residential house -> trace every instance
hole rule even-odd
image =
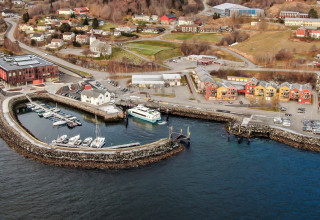
[[[71,9],[68,8],[65,8],[57,10],[57,14],[62,15],[70,15],[74,13],[75,12]]]
[[[74,10],[75,14],[79,15],[82,14],[87,14],[91,11],[89,11],[89,8],[85,7],[81,7],[79,8],[75,8]]]
[[[104,30],[96,29],[92,29],[93,33],[96,35],[102,35],[103,31]]]
[[[49,47],[51,49],[57,49],[62,46],[64,45],[64,41],[61,39],[52,39],[50,44],[46,46]]]
[[[88,25],[78,25],[74,27],[76,28],[75,29],[79,31],[88,31],[89,27]]]
[[[180,86],[181,84],[181,78],[180,74],[163,74],[162,76],[164,81],[171,86]]]
[[[290,92],[291,84],[287,82],[282,83],[279,87],[279,101],[290,101]]]
[[[24,5],[25,4],[24,1],[20,0],[13,0],[13,4],[16,5]]]
[[[220,82],[215,83],[218,85],[217,92],[217,99],[215,100],[237,100],[237,88],[234,86],[229,82],[224,82],[222,83]]]
[[[76,38],[76,42],[77,42],[81,44],[88,44],[89,42],[89,37],[86,35],[77,35]]]
[[[95,105],[102,105],[106,103],[110,102],[111,96],[111,95],[108,91],[96,89],[92,89],[88,90],[83,90],[83,92],[81,94],[81,102],[83,102]]]
[[[320,39],[320,30],[309,30],[309,37],[315,39]]]
[[[207,70],[206,68],[200,66],[196,68],[195,68],[192,76],[196,85],[195,85],[197,88],[197,92],[200,93],[204,92],[207,85],[208,85],[215,82],[214,81],[210,74]]]
[[[190,32],[194,33],[198,32],[198,25],[182,25],[178,27],[178,31],[179,30],[182,32]]]
[[[259,81],[255,78],[254,77],[252,78],[246,83],[245,88],[245,97],[248,98],[253,97],[255,94],[255,88],[258,84]]]
[[[38,25],[36,29],[38,30],[36,31],[40,31],[43,32],[47,30],[47,26],[45,25]]]
[[[15,13],[14,13],[10,10],[7,9],[2,12],[2,17],[11,17],[15,16]]]
[[[157,22],[159,20],[159,16],[157,15],[151,15],[150,20],[150,22]]]
[[[295,100],[299,102],[297,103],[310,104],[311,104],[312,100],[312,88],[310,84],[306,84],[302,85],[297,83],[291,85],[290,96],[290,100]]]
[[[178,26],[185,25],[194,25],[194,23],[193,19],[188,17],[180,16],[178,20]]]
[[[265,96],[266,100],[270,100],[269,101],[278,94],[277,93],[278,84],[277,84],[274,82],[268,82],[265,86],[264,84],[265,89],[265,93],[264,98]]]
[[[140,21],[145,22],[149,22],[150,20],[150,16],[142,14],[140,15],[134,15],[132,18],[132,20],[137,22],[139,21],[142,22]]]
[[[34,30],[33,26],[26,24],[21,24],[23,25],[19,25],[19,30],[26,33],[27,34],[33,33],[34,31]]]
[[[263,97],[264,99],[265,95],[266,88],[267,82],[265,81],[261,81],[254,89],[254,96],[260,98],[258,97]]]
[[[114,30],[113,35],[117,37],[117,36],[121,36],[121,32],[119,31],[115,31]]]
[[[44,41],[44,35],[42,34],[33,34],[31,38],[31,39],[39,42]]]
[[[116,28],[114,29],[117,31],[126,33],[130,33],[135,32],[137,31],[137,27],[133,26],[127,26],[121,25]]]
[[[161,20],[161,24],[166,25],[167,25],[171,24],[177,20],[177,17],[173,14],[169,14],[167,15],[163,15],[160,20]]]
[[[68,25],[72,26],[72,22],[69,20],[61,20],[60,22],[60,26],[65,23],[70,24]]]
[[[63,35],[63,40],[66,41],[72,41],[74,39],[75,35],[73,32],[64,32]]]
[[[151,33],[158,34],[159,33],[159,29],[156,27],[152,27],[146,26],[148,27],[144,27],[142,31],[144,33]]]
[[[217,93],[218,85],[214,82],[215,83],[210,83],[206,85],[205,90],[205,96],[206,100],[210,101],[215,100],[217,100]]]
[[[90,51],[97,57],[101,55],[105,56],[106,55],[111,55],[112,51],[112,48],[110,44],[106,44],[108,43],[95,39],[97,38],[93,35],[93,32],[91,32],[91,35],[89,40],[90,44]]]

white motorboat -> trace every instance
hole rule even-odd
[[[90,146],[93,148],[101,148],[105,143],[105,138],[103,137],[96,137],[95,141],[94,139]]]
[[[53,126],[62,126],[66,124],[68,122],[64,121],[60,120],[60,121],[55,122],[54,121]]]
[[[93,139],[92,137],[88,137],[85,139],[84,140],[82,143],[82,146],[85,147],[90,147],[90,145]]]
[[[53,116],[53,113],[49,111],[47,113],[46,111],[43,115],[44,118],[48,118]]]
[[[75,145],[75,143],[79,140],[80,136],[80,134],[79,134],[75,136],[70,138],[68,142],[68,145]]]
[[[83,141],[79,139],[79,140],[76,141],[74,145],[76,146],[80,146],[82,142]]]
[[[159,112],[155,110],[150,109],[142,105],[139,105],[135,107],[128,110],[128,112],[130,115],[140,119],[145,120],[149,122],[154,123],[160,120],[161,120],[161,116],[160,112]]]
[[[57,139],[56,142],[57,143],[62,143],[67,139],[67,135],[63,135]]]

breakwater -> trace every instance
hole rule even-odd
[[[176,143],[169,139],[161,139],[155,142],[140,146],[130,148],[118,149],[109,149],[105,148],[99,149],[86,149],[59,147],[57,146],[49,145],[38,140],[26,131],[17,121],[13,107],[26,100],[21,96],[0,102],[4,110],[0,116],[0,126],[2,129],[1,136],[8,144],[12,148],[25,157],[30,158],[43,163],[61,166],[77,167],[94,169],[115,169],[135,167],[152,163],[165,159],[180,152],[184,149],[180,144]],[[31,98],[38,99],[46,99],[53,101],[48,94],[36,94],[31,96]],[[9,111],[5,111],[5,105],[7,105]],[[59,101],[55,99],[54,101]]]
[[[304,135],[287,129],[282,129],[278,127],[267,125],[259,124],[249,125],[248,127],[244,127],[240,128],[243,117],[235,114],[216,112],[206,110],[202,110],[191,108],[177,107],[166,105],[161,105],[153,103],[146,103],[146,106],[153,108],[159,108],[159,106],[163,109],[167,109],[170,114],[178,116],[195,118],[216,121],[225,123],[225,128],[228,133],[244,138],[252,138],[256,137],[269,138],[296,148],[312,151],[320,152],[320,139],[316,137]]]

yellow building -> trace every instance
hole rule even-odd
[[[283,82],[280,86],[279,91],[279,101],[290,101],[290,84],[286,82],[284,84]]]
[[[223,83],[217,83],[219,87],[217,89],[217,100],[237,100],[237,90],[234,86],[227,82]]]
[[[277,95],[277,85],[271,82],[272,83],[267,83],[265,91],[265,96],[266,100],[270,100]]]
[[[262,85],[261,84],[261,83],[253,89],[255,90],[254,92],[254,96],[257,97],[263,97],[265,96],[265,92],[266,88]]]

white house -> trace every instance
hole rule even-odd
[[[74,13],[74,11],[70,9],[64,8],[66,9],[61,9],[57,10],[57,14],[62,15],[70,15]]]
[[[96,89],[92,89],[88,90],[84,90],[81,94],[81,101],[87,103],[89,103],[95,105],[101,105],[110,102],[110,94],[108,91]]]
[[[107,43],[96,39],[96,38],[93,34],[93,32],[92,32],[89,40],[90,42],[90,51],[98,56],[103,55],[111,55],[112,51],[112,49],[111,45]]]
[[[63,33],[63,40],[66,41],[72,41],[74,39],[75,35],[73,32],[67,32]]]
[[[56,49],[64,45],[64,41],[61,39],[52,39],[50,44],[46,46],[49,47],[51,49]]]
[[[150,20],[150,16],[141,14],[142,15],[134,15],[132,18],[133,21],[138,21],[149,22]]]
[[[116,28],[114,29],[117,31],[128,33],[131,33],[137,31],[137,27],[131,26],[125,26],[121,25]]]
[[[20,0],[14,0],[13,3],[15,5],[23,5],[24,3],[24,1]]]
[[[185,25],[193,25],[194,23],[193,19],[186,17],[180,16],[178,22],[178,26]]]
[[[89,41],[89,37],[86,35],[77,35],[76,38],[76,42],[82,44],[87,44]]]
[[[30,25],[24,24],[20,25],[19,26],[19,30],[26,33],[27,34],[33,33],[34,32],[34,28]]]
[[[33,34],[31,38],[31,39],[35,40],[39,42],[44,41],[44,35],[42,34]]]

